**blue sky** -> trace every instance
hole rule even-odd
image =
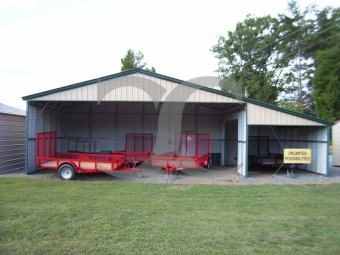
[[[259,16],[268,14],[275,15],[286,11],[288,1],[280,0],[250,0],[226,1],[220,0],[198,1],[181,1],[177,0],[167,1],[146,0],[142,1],[132,0],[109,1],[105,0],[56,0],[0,0],[0,81],[1,87],[0,102],[25,110],[25,104],[20,97],[34,93],[119,72],[121,65],[120,60],[126,53],[129,48],[143,53],[150,67],[154,66],[159,73],[185,80],[206,76],[216,76],[217,61],[209,49],[217,42],[218,35],[225,35],[234,29],[237,22],[244,20],[247,13]],[[314,3],[321,7],[330,6],[340,6],[340,0],[307,1],[300,1],[302,7]]]

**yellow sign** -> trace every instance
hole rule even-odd
[[[284,149],[284,164],[310,164],[311,162],[311,149]]]

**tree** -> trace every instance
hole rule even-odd
[[[217,45],[213,46],[212,50],[220,61],[218,71],[224,79],[228,81],[227,84],[239,84],[242,88],[238,89],[244,96],[270,103],[275,103],[279,92],[281,92],[282,82],[277,74],[282,64],[276,60],[278,59],[275,41],[278,36],[278,20],[269,16],[255,18],[248,15],[245,21],[237,24],[234,32],[228,32],[228,37],[220,36]],[[231,83],[230,80],[235,80],[235,82]],[[224,85],[224,89],[229,90]]]
[[[340,74],[339,76],[340,68],[340,44],[335,47],[331,48],[327,50],[320,51],[316,56],[318,64],[313,81],[313,87],[314,91],[313,98],[315,101],[315,111],[319,117],[333,121],[340,119]]]
[[[147,63],[145,62],[143,62],[144,56],[140,51],[136,53],[132,50],[130,48],[127,52],[127,54],[121,60],[122,65],[121,70],[122,71],[131,70],[129,69],[137,68],[141,68],[147,70],[147,71],[156,72],[156,69],[153,67],[151,67],[151,69],[146,68]]]
[[[340,42],[340,9],[326,8],[320,11],[314,6],[309,6],[304,10],[300,10],[296,0],[288,2],[288,14],[280,14],[276,19],[270,16],[258,17],[247,16],[245,20],[236,25],[235,31],[229,31],[226,37],[220,36],[217,44],[211,49],[219,60],[218,71],[223,78],[222,89],[232,93],[240,93],[248,97],[271,103],[276,103],[281,106],[289,109],[311,114],[316,114],[320,117],[335,119],[339,118],[338,111],[339,94],[334,92],[339,90],[339,78],[340,74],[337,55]],[[326,58],[331,58],[332,62]],[[324,101],[329,99],[328,103]]]
[[[288,4],[288,14],[281,14],[278,16],[280,27],[280,36],[277,41],[280,41],[281,45],[278,49],[281,51],[282,57],[286,59],[287,66],[283,69],[283,74],[285,78],[284,89],[280,96],[280,106],[293,110],[313,114],[311,96],[311,80],[313,72],[313,61],[307,53],[306,55],[306,50],[308,47],[310,37],[315,31],[314,16],[312,15],[315,11],[315,6],[309,6],[302,12],[296,1],[290,1]]]
[[[320,12],[318,21],[319,27],[319,32],[314,37],[318,44],[313,44],[314,47],[308,52],[315,58],[315,71],[312,83],[312,87],[314,92],[312,97],[315,102],[315,112],[320,117],[334,121],[340,119],[340,8],[335,9],[333,10],[328,8]]]

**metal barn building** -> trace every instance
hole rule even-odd
[[[16,170],[24,170],[25,160],[25,111],[0,103],[0,173],[3,173]]]
[[[324,175],[328,175],[328,147],[329,127],[333,123],[310,116],[291,111],[250,99],[235,96],[231,94],[159,74],[150,72],[140,69],[134,69],[127,71],[67,86],[23,97],[27,104],[27,142],[26,173],[31,173],[35,171],[35,138],[37,132],[57,131],[58,151],[65,151],[74,146],[81,146],[86,152],[98,152],[102,150],[122,150],[124,146],[124,137],[127,132],[144,133],[152,133],[154,137],[154,154],[160,154],[172,150],[174,146],[173,138],[175,133],[181,131],[210,133],[210,150],[213,155],[220,155],[220,165],[237,165],[237,172],[241,175],[247,177],[249,161],[252,155],[273,154],[282,154],[283,148],[310,148],[312,152],[312,160],[311,164],[300,166],[307,170]],[[84,137],[88,142],[79,145],[69,143],[71,137]]]

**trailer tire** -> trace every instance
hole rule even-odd
[[[63,180],[69,180],[73,179],[76,173],[74,167],[70,164],[64,164],[59,167],[58,172],[59,178]]]

